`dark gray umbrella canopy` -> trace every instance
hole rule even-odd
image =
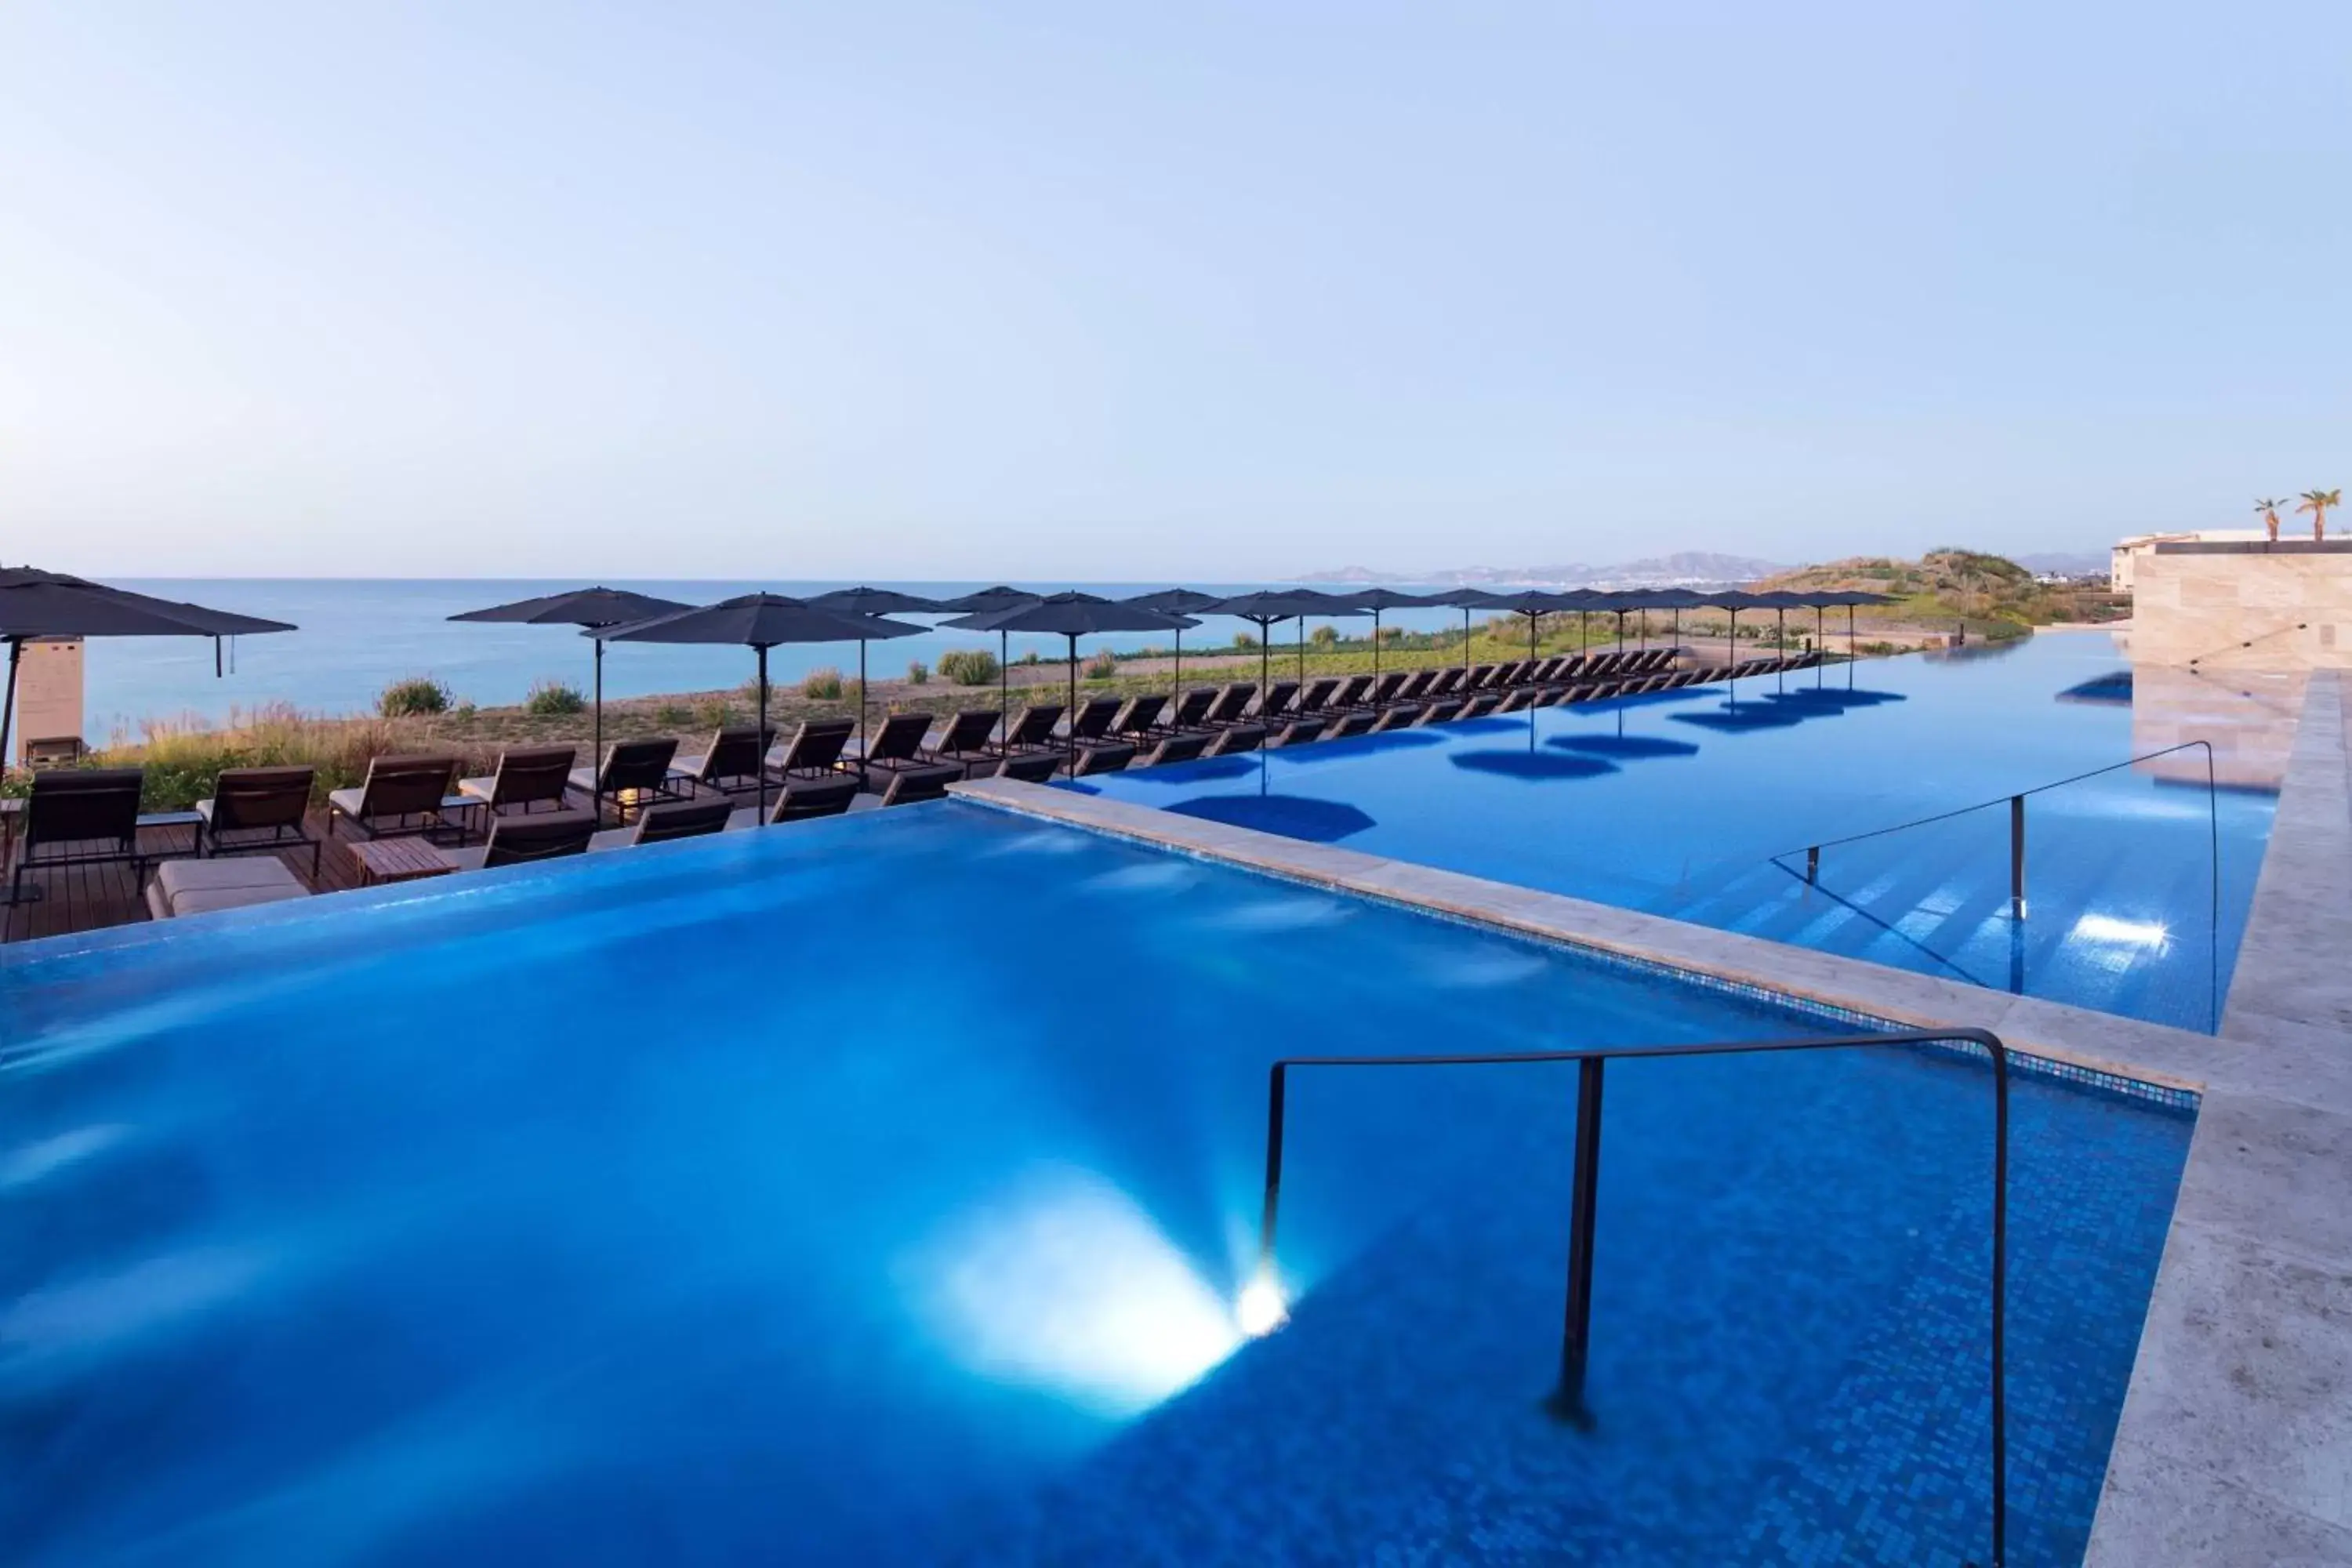
[[[1069,640],[1069,710],[1076,716],[1076,640],[1079,636],[1108,633],[1183,629],[1198,623],[1184,616],[1079,592],[1066,592],[1045,596],[1031,604],[993,614],[965,617],[960,624],[977,629],[1063,635]]]
[[[812,605],[833,611],[872,616],[886,616],[904,613],[943,614],[952,606],[937,600],[898,591],[861,585],[814,595],[804,602]]]
[[[604,628],[658,616],[692,607],[684,603],[627,591],[596,586],[530,598],[449,616],[450,621],[473,623],[562,625],[589,628]],[[600,636],[594,639],[593,673],[593,717],[592,770],[602,766],[602,670],[605,640]],[[601,791],[595,807],[601,816]]]
[[[1452,604],[1451,599],[1439,595],[1407,594],[1383,587],[1372,587],[1333,595],[1359,613],[1370,613],[1374,621],[1373,651],[1373,673],[1378,676],[1381,649],[1381,626],[1382,615],[1391,609],[1431,606]]]
[[[788,596],[754,593],[705,606],[692,607],[592,634],[617,640],[680,644],[746,646],[756,650],[759,690],[759,731],[764,750],[768,700],[767,653],[779,645],[856,641],[860,647],[862,667],[865,642],[918,634],[925,629],[910,624],[823,609]],[[762,816],[766,809],[764,759],[760,776],[760,805]]]
[[[1189,616],[1204,611],[1218,602],[1218,595],[1179,587],[1131,596],[1124,603],[1181,616]],[[1171,700],[1181,701],[1181,632],[1180,628],[1175,634],[1171,678]]]
[[[939,611],[970,615],[982,615],[999,612],[1038,601],[1043,595],[1034,592],[1016,589],[1001,584],[938,601]]]
[[[1464,645],[1463,663],[1465,672],[1470,668],[1471,611],[1484,606],[1489,595],[1486,590],[1465,587],[1461,587],[1428,595],[1425,602],[1429,605],[1459,607],[1463,610]]]
[[[1202,607],[1199,613],[1231,616],[1251,621],[1260,627],[1261,664],[1261,689],[1266,683],[1270,657],[1270,626],[1275,621],[1319,614],[1334,615],[1360,613],[1345,601],[1307,588],[1284,590],[1263,590],[1221,599]]]
[[[1528,617],[1530,658],[1536,655],[1540,615],[1590,607],[1592,590],[1559,591],[1522,590],[1516,592],[1484,595],[1477,607],[1507,610]]]
[[[5,765],[13,721],[13,705],[24,641],[48,637],[190,636],[214,637],[218,674],[218,638],[296,630],[293,625],[110,587],[89,580],[28,567],[0,568],[0,640],[7,641],[10,649],[5,697],[0,697],[0,765]]]

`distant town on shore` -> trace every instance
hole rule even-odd
[[[1452,586],[1630,587],[1702,587],[1747,583],[1796,570],[1793,563],[1713,552],[1677,552],[1612,564],[1572,563],[1499,567],[1474,566],[1398,573],[1353,565],[1307,574],[1297,580],[1307,584],[1401,584]],[[2022,553],[2008,557],[2030,572],[2045,576],[2104,575],[2109,569],[2109,553],[2105,549]]]

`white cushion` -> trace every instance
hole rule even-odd
[[[364,789],[361,785],[331,791],[328,797],[331,807],[348,816],[357,818],[364,795]]]
[[[164,919],[306,897],[306,889],[283,862],[272,855],[208,859],[174,859],[162,863],[145,894],[151,911],[157,919]]]

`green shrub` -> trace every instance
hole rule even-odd
[[[693,719],[700,724],[714,729],[727,727],[734,721],[736,711],[734,704],[723,696],[714,696],[700,700],[694,705]]]
[[[412,717],[444,713],[451,705],[451,693],[446,685],[432,678],[419,676],[396,680],[383,689],[378,701],[378,713],[386,718]]]
[[[992,685],[997,683],[1002,668],[996,655],[984,649],[960,650],[949,651],[939,658],[939,670],[941,675],[959,685],[971,687]]]
[[[577,714],[586,710],[586,698],[577,687],[551,679],[543,679],[531,687],[524,705],[527,712],[537,717],[555,717]]]
[[[692,710],[684,703],[675,700],[666,700],[659,703],[653,711],[656,723],[668,729],[682,726],[691,721],[694,716]]]
[[[1328,648],[1336,646],[1339,639],[1338,629],[1331,625],[1324,624],[1315,627],[1310,636],[1310,641],[1318,647]]]
[[[1087,661],[1083,673],[1087,679],[1108,679],[1116,677],[1118,671],[1118,660],[1113,653],[1106,650],[1097,653]]]
[[[928,684],[930,675],[930,668],[920,660],[911,661],[908,668],[907,679],[909,684],[920,686]]]
[[[1024,666],[1036,666],[1041,662],[1040,656],[1036,650],[1032,649],[1025,652],[1017,662]]]
[[[801,688],[803,696],[812,700],[832,701],[841,700],[844,694],[844,679],[839,668],[827,666],[810,670],[803,679]]]
[[[1258,639],[1255,635],[1247,631],[1239,631],[1234,634],[1232,646],[1238,649],[1253,649],[1258,646]]]
[[[476,718],[478,712],[478,707],[471,700],[459,702],[450,710],[450,717],[460,721],[469,721]]]

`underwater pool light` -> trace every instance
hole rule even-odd
[[[2076,922],[2073,934],[2091,940],[2161,948],[2168,939],[2168,929],[2163,922],[2133,921],[2095,913],[2084,913]]]
[[[1271,1276],[1262,1274],[1243,1289],[1236,1305],[1236,1319],[1243,1332],[1252,1338],[1262,1338],[1281,1327],[1288,1319],[1286,1303],[1279,1285]]]

